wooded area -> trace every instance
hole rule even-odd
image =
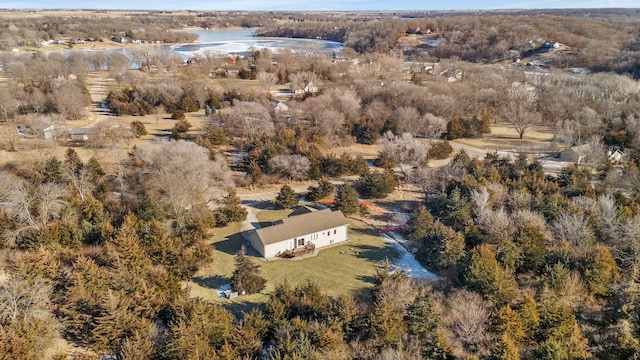
[[[23,155],[16,161],[0,161],[0,270],[6,269],[7,279],[0,278],[0,359],[92,359],[115,354],[118,359],[506,359],[632,359],[640,356],[640,85],[640,24],[637,11],[595,10],[589,18],[580,11],[559,10],[552,13],[535,12],[362,14],[324,13],[131,13],[119,20],[100,21],[90,18],[15,18],[0,25],[0,42],[5,50],[24,42],[64,37],[110,37],[119,34],[150,41],[185,42],[194,38],[178,31],[158,31],[167,28],[261,25],[261,35],[321,38],[344,42],[344,54],[253,49],[245,56],[230,57],[204,52],[186,62],[164,47],[139,45],[131,48],[129,57],[117,52],[0,52],[0,156]],[[245,312],[191,296],[190,282],[220,248],[211,245],[215,229],[242,221],[249,215],[236,191],[259,192],[262,187],[281,190],[272,203],[282,208],[295,208],[301,195],[312,202],[329,204],[356,219],[376,218],[358,199],[382,200],[400,188],[413,190],[414,197],[402,201],[409,223],[398,232],[423,266],[439,275],[436,281],[416,280],[387,260],[378,264],[376,275],[362,280],[372,287],[330,296],[317,284],[273,284],[268,294],[259,270],[262,260],[248,252],[237,253],[229,281],[237,292],[264,293],[268,300]],[[461,149],[471,139],[486,139],[497,126],[513,129],[512,159],[478,146],[481,159]],[[547,167],[555,158],[537,159],[536,154],[554,155],[578,147],[586,150],[556,173]],[[440,41],[435,48],[403,42],[417,35]],[[86,126],[86,137],[58,129],[71,124]],[[52,351],[61,338],[77,347],[75,351]],[[376,149],[373,158],[347,149],[356,145]],[[544,142],[530,135],[542,128],[550,134]],[[102,82],[109,84],[99,102],[94,97]],[[154,133],[149,128],[163,121],[172,125]],[[311,183],[306,195],[293,189]],[[611,157],[615,149],[625,156],[617,160]],[[374,226],[359,231],[379,234]]]

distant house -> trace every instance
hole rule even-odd
[[[67,130],[65,126],[53,124],[49,126],[42,130],[43,131],[43,135],[45,139],[55,139],[67,134]]]
[[[271,226],[254,230],[249,234],[251,246],[263,257],[267,259],[283,255],[288,252],[294,252],[301,249],[316,249],[347,241],[347,230],[348,222],[341,211],[328,209],[318,210],[307,207],[303,207],[296,210],[287,218]]]
[[[111,38],[111,41],[119,43],[126,44],[128,42],[127,38],[115,36]]]
[[[319,88],[316,86],[311,82],[307,82],[305,81],[304,87],[300,88],[296,88],[293,84],[290,86],[290,90],[292,93],[297,95],[311,93],[315,93],[319,91]]]
[[[73,128],[69,130],[69,136],[71,140],[82,140],[84,141],[89,140],[90,135],[94,129],[86,127],[81,127],[83,128]]]
[[[289,109],[288,105],[282,102],[278,102],[276,106],[275,107],[275,111],[278,112],[285,112],[289,110]]]
[[[582,164],[590,154],[592,149],[590,144],[582,144],[584,145],[579,145],[568,148],[560,152],[560,161],[571,162],[578,164]]]
[[[624,161],[626,156],[624,152],[620,149],[619,148],[615,148],[613,149],[609,149],[607,152],[607,156],[610,161],[615,164],[618,164]]]

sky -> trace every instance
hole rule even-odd
[[[383,0],[208,0],[108,0],[69,0],[65,1],[57,0],[0,0],[0,9],[101,9],[176,10],[182,9],[197,10],[286,10],[294,11],[315,10],[451,10],[478,9],[518,9],[563,8],[640,8],[640,0],[585,0],[581,1],[571,0],[489,0],[482,1],[462,0],[436,1],[414,0],[395,1]]]

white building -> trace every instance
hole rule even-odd
[[[297,250],[308,249],[314,250],[320,248],[347,241],[347,230],[348,222],[341,211],[333,211],[329,209],[317,210],[309,208],[303,211],[297,211],[274,225],[254,230],[250,234],[250,244],[263,257],[268,259],[279,256],[287,252],[293,252]]]

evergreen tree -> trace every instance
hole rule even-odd
[[[165,354],[171,359],[217,359],[216,353],[227,343],[234,331],[234,317],[225,309],[221,305],[202,301],[198,299],[192,300],[181,299],[172,306],[173,317],[169,324],[169,332],[165,350]]]
[[[133,334],[127,337],[122,341],[118,354],[118,359],[126,360],[147,359],[153,359],[156,355],[156,351],[154,347],[153,339],[147,334],[136,331],[133,331]]]
[[[596,245],[583,261],[583,277],[591,293],[600,296],[606,296],[611,294],[613,286],[618,283],[620,277],[615,260],[608,249],[601,245]]]
[[[520,314],[507,305],[501,308],[495,315],[493,322],[493,332],[510,338],[516,344],[522,343],[526,337],[525,327]]]
[[[561,345],[558,341],[548,341],[536,347],[534,354],[535,358],[541,360],[569,360],[569,355],[567,349]]]
[[[82,168],[83,164],[81,160],[76,151],[72,148],[67,148],[65,155],[65,159],[64,164],[67,168],[72,174],[78,174]]]
[[[499,339],[492,352],[491,359],[496,360],[519,360],[520,358],[519,352],[518,348],[513,340],[509,336],[505,334]]]
[[[243,221],[247,216],[247,211],[241,205],[241,200],[236,194],[235,190],[231,189],[225,197],[220,201],[221,205],[215,212],[216,222],[216,226],[224,226],[232,222]]]
[[[27,339],[8,326],[0,325],[0,360],[33,360],[38,358],[31,349]]]
[[[133,133],[136,138],[140,138],[140,137],[148,134],[146,128],[142,122],[136,120],[131,123],[131,129]]]
[[[252,183],[256,183],[262,178],[263,174],[263,172],[260,166],[257,161],[253,160],[248,164],[247,169],[247,176],[250,178]]]
[[[526,293],[522,293],[515,306],[514,305],[514,310],[519,314],[522,321],[523,327],[529,339],[532,339],[537,330],[540,320],[540,316],[538,311],[536,302],[532,296]]]
[[[331,300],[328,321],[332,327],[338,329],[348,338],[352,336],[356,328],[357,310],[355,299],[349,295],[341,294]]]
[[[547,252],[547,239],[542,230],[537,226],[529,223],[517,230],[514,240],[521,250],[523,259],[527,261],[520,261],[517,269],[519,272],[534,271],[540,268],[544,263]]]
[[[309,187],[308,192],[306,195],[306,198],[311,201],[318,201],[328,197],[335,191],[335,186],[328,181],[324,179],[319,181],[318,186],[313,186]]]
[[[337,188],[334,205],[334,209],[341,210],[345,215],[352,214],[357,212],[359,206],[357,193],[349,183],[345,183]]]
[[[407,307],[407,313],[405,317],[405,322],[408,328],[408,334],[414,339],[418,340],[421,346],[423,358],[434,359],[452,359],[453,355],[447,342],[443,340],[438,328],[442,324],[439,315],[435,308],[431,294],[425,291],[417,296],[412,304]]]
[[[254,264],[245,254],[244,248],[242,248],[235,257],[236,268],[230,280],[231,285],[234,290],[238,292],[244,292],[248,294],[258,293],[264,289],[266,285],[266,280],[260,275],[259,266]]]
[[[472,251],[470,264],[465,277],[468,284],[488,299],[493,301],[499,305],[504,305],[510,302],[516,296],[517,286],[515,280],[512,276],[505,272],[496,259],[495,254],[485,245],[479,245]]]
[[[463,234],[457,232],[438,221],[434,221],[432,226],[427,229],[427,234],[420,243],[417,254],[417,258],[427,266],[432,269],[439,270],[449,268],[457,264],[465,255],[465,246]]]
[[[89,174],[92,181],[92,182],[97,183],[105,174],[104,170],[99,162],[95,157],[91,157],[87,163],[87,166],[89,170]]]
[[[126,338],[132,336],[136,333],[148,333],[153,323],[148,319],[143,318],[136,314],[134,299],[123,292],[109,291],[101,303],[101,314],[95,319],[96,325],[92,334],[92,347],[101,352],[112,353],[117,352]]]
[[[457,231],[462,231],[469,222],[472,222],[472,205],[468,196],[463,195],[459,186],[456,186],[451,189],[447,196],[444,196],[437,199],[430,205],[430,209],[436,218],[437,218],[446,225]]]
[[[64,174],[62,170],[62,162],[55,157],[50,157],[45,163],[43,171],[43,178],[44,176],[43,182],[47,182],[62,183],[64,182]]]
[[[433,218],[422,204],[417,211],[414,211],[408,223],[407,234],[407,239],[418,242],[425,238],[429,230],[433,225]]]
[[[370,172],[360,178],[357,183],[357,189],[363,198],[384,198],[389,194],[395,190],[398,185],[397,181],[394,176],[389,170],[384,172]]]
[[[285,184],[282,187],[278,195],[276,196],[275,203],[279,206],[284,209],[289,209],[297,206],[298,202],[298,196],[295,192],[290,186]]]
[[[172,129],[172,131],[170,137],[175,140],[178,140],[183,138],[187,132],[192,126],[189,122],[183,119],[179,119],[174,125]],[[182,118],[184,118],[184,114],[182,112]]]
[[[380,348],[399,345],[402,337],[405,332],[404,325],[401,314],[395,310],[395,306],[388,301],[384,300],[380,301],[376,301],[373,306],[373,310],[369,317],[369,330],[375,345]]]

